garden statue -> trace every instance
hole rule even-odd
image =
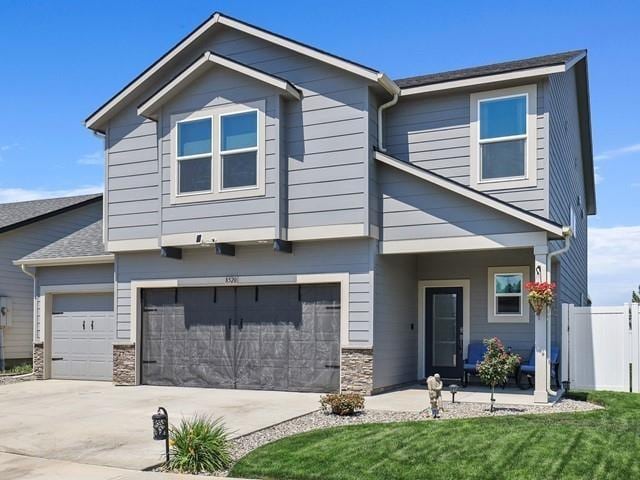
[[[439,418],[439,408],[441,400],[441,392],[443,387],[443,383],[439,374],[437,373],[433,376],[429,376],[427,379],[427,385],[432,415],[433,418]]]

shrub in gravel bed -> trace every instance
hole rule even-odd
[[[364,396],[357,394],[329,394],[321,397],[320,402],[322,409],[325,413],[331,413],[342,416],[349,416],[362,411],[364,408]]]
[[[170,460],[166,466],[168,470],[192,474],[218,472],[223,471],[228,468],[231,463],[231,446],[228,433],[221,419],[212,419],[206,416],[197,416],[191,419],[182,419],[178,427],[171,425],[170,434]]]

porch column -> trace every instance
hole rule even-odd
[[[539,403],[546,403],[548,399],[547,387],[548,383],[547,354],[547,330],[546,326],[547,316],[547,309],[544,309],[540,315],[535,315],[535,379],[534,402]],[[535,264],[535,281],[547,281],[547,263],[548,249],[547,245],[534,246]]]

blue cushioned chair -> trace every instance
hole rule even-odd
[[[470,343],[468,346],[468,354],[466,359],[464,359],[464,373],[463,386],[467,387],[469,375],[477,375],[477,364],[482,361],[486,352],[486,346],[481,342],[479,343]]]
[[[520,387],[521,381],[521,375],[527,375],[528,382],[530,389],[534,387],[532,379],[535,375],[535,346],[531,350],[528,361],[520,366],[517,378],[517,382]],[[550,354],[551,368],[551,375],[555,380],[556,387],[560,389],[559,374],[559,358],[560,352],[558,346],[552,346]]]

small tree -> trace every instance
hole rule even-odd
[[[479,376],[484,383],[491,387],[491,412],[494,412],[494,404],[495,400],[494,395],[496,385],[507,383],[509,375],[513,374],[521,361],[520,357],[507,351],[504,347],[501,341],[496,337],[483,340],[487,350],[482,361],[478,365]]]

